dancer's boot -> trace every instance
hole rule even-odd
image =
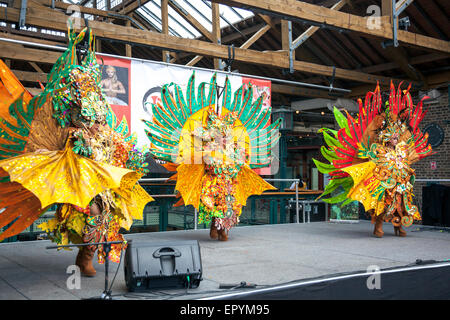
[[[226,241],[228,240],[228,236],[226,230],[224,228],[220,228],[222,229],[218,230],[218,240],[222,241]]]
[[[394,231],[396,236],[404,237],[408,234],[406,232],[402,227],[401,225],[397,227],[394,227]]]
[[[382,226],[383,226],[383,221],[384,219],[383,214],[377,215],[379,216],[374,217],[374,223],[375,225],[373,234],[377,237],[380,238],[382,238],[384,234]]]
[[[210,231],[210,238],[215,240],[218,239],[219,236],[218,231],[215,225],[215,218],[213,218],[211,222]]]
[[[76,265],[79,267],[82,274],[88,277],[92,277],[96,275],[96,270],[94,269],[92,261],[94,257],[94,251],[86,247],[82,247],[81,249],[80,247],[78,254],[76,258]]]

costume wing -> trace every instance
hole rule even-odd
[[[32,126],[32,123],[37,110],[41,106],[37,103],[39,99],[32,96],[24,87],[2,60],[0,60],[0,160],[16,156],[22,154],[25,150]]]
[[[362,159],[358,158],[359,149],[358,144],[368,139],[372,138],[374,132],[380,126],[381,96],[378,85],[374,92],[367,93],[364,106],[361,100],[358,100],[359,112],[357,119],[355,119],[350,115],[344,116],[335,106],[334,115],[337,123],[340,129],[336,131],[328,128],[323,128],[319,130],[323,135],[326,146],[321,146],[321,152],[323,156],[330,163],[324,163],[317,160],[313,159],[317,167],[320,172],[331,176],[331,180],[325,189],[320,198],[325,196],[337,190],[342,191],[331,197],[321,199],[329,203],[339,203],[344,201],[343,206],[353,200],[347,198],[348,193],[354,184],[353,180],[349,174],[342,169],[346,168],[354,164],[367,161],[367,159]]]
[[[230,83],[227,78],[225,86],[225,94],[223,100],[223,106],[233,112],[237,112],[238,118],[246,129],[249,136],[250,146],[250,161],[249,166],[252,168],[260,168],[269,166],[272,161],[272,149],[277,143],[280,137],[279,130],[281,123],[281,118],[269,125],[271,117],[271,107],[262,108],[263,103],[265,96],[261,94],[253,103],[253,85],[249,82],[249,87],[243,97],[243,85],[235,92],[233,102],[231,104]]]
[[[33,122],[36,114],[42,106],[42,97],[38,96],[33,98],[30,93],[26,90],[5,64],[0,59],[0,161],[21,155],[26,152],[27,146],[30,141],[31,134],[33,127]],[[19,183],[10,181],[9,176],[4,170],[0,170],[0,209],[0,228],[4,227],[12,222],[15,222],[6,230],[0,234],[0,241],[25,229],[33,223],[36,218],[45,211],[41,206],[39,199],[34,194],[22,187]]]
[[[186,133],[183,129],[188,120],[195,114],[210,105],[215,104],[217,91],[216,74],[214,74],[209,83],[203,82],[198,86],[198,97],[195,96],[195,73],[193,73],[188,82],[185,98],[180,87],[173,83],[164,85],[161,91],[162,104],[152,104],[153,121],[144,121],[149,128],[146,132],[150,140],[152,148],[152,153],[155,157],[168,162],[175,162],[180,154],[180,150],[189,146],[183,144],[190,139],[182,139]],[[279,139],[279,128],[281,124],[281,119],[269,125],[271,111],[271,107],[262,109],[263,95],[253,102],[253,88],[251,84],[245,94],[243,85],[232,96],[230,81],[226,77],[221,107],[223,112],[235,112],[240,122],[240,127],[244,128],[249,137],[251,159],[248,165],[252,168],[258,168],[270,165],[271,161],[271,151]],[[205,92],[208,85],[209,93]],[[173,94],[169,88],[173,87]]]
[[[161,90],[161,96],[162,104],[152,104],[153,117],[152,121],[143,120],[150,130],[145,130],[151,144],[151,153],[157,158],[169,162],[175,163],[178,156],[180,147],[179,144],[182,137],[182,131],[184,126],[190,117],[202,109],[215,102],[216,96],[216,78],[214,75],[209,84],[210,91],[207,95],[205,90],[208,83],[202,82],[198,88],[198,99],[196,98],[195,89],[195,73],[193,73],[189,79],[186,92],[186,99],[180,86],[174,83],[164,85]]]
[[[69,32],[70,41],[68,49],[57,61],[50,72],[44,92],[34,97],[28,92],[5,64],[0,59],[0,161],[9,159],[30,152],[41,150],[53,151],[63,149],[67,136],[67,129],[60,127],[53,116],[52,98],[60,91],[65,89],[66,84],[62,83],[60,74],[67,66],[76,62],[75,45],[83,39],[87,28],[77,36]],[[47,208],[42,208],[40,200],[31,192],[18,183],[10,181],[9,174],[1,169],[0,186],[0,229],[8,225],[10,226],[0,234],[0,241],[22,231],[32,224]]]

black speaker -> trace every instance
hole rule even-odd
[[[198,241],[137,242],[135,241],[128,241],[128,245],[125,253],[124,264],[124,269],[126,285],[129,291],[142,291],[154,289],[173,288],[194,288],[198,287],[202,278],[202,269],[200,247]]]
[[[446,227],[450,226],[450,207],[448,201],[450,193],[450,187],[448,186],[437,184],[433,184],[422,188],[422,223],[426,225],[442,227]]]

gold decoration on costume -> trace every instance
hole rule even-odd
[[[134,184],[139,180],[140,175],[133,171],[97,162],[85,157],[76,154],[72,151],[72,147],[69,142],[64,151],[55,151],[43,152],[39,154],[33,153],[0,161],[0,165],[10,176],[11,181],[16,181],[32,192],[39,198],[42,207],[57,203],[68,203],[82,207],[86,207],[92,199],[99,193],[108,189],[120,189],[123,178],[127,185]]]
[[[67,127],[63,128],[59,126],[57,121],[52,117],[54,110],[50,99],[43,104],[42,108],[37,111],[33,119],[32,125],[29,137],[25,148],[25,152],[32,152],[44,150],[50,151],[63,150],[67,140],[69,131]]]
[[[204,156],[208,153],[202,150],[202,141],[198,139],[194,136],[194,132],[199,129],[206,127],[208,119],[208,113],[210,108],[214,108],[214,106],[210,107],[206,107],[198,111],[187,119],[182,129],[178,147],[178,153],[176,159],[177,164],[204,164]],[[244,150],[249,155],[247,159],[251,159],[251,152],[249,136],[245,127],[239,119],[235,119],[232,131],[230,134],[233,138],[233,143],[235,143]],[[222,107],[222,116],[227,115],[230,111]],[[222,156],[213,151],[209,154],[213,157]],[[249,160],[245,162],[248,164]]]
[[[236,200],[245,207],[248,197],[252,195],[259,195],[263,192],[267,190],[275,190],[277,189],[264,180],[250,168],[244,166],[238,174],[236,180],[237,178],[236,195],[237,195]]]
[[[354,182],[354,186],[349,190],[348,197],[352,199],[360,202],[363,204],[366,211],[373,209],[375,210],[375,214],[378,215],[382,213],[384,209],[384,200],[379,201],[373,193],[375,189],[379,184],[379,180],[374,177],[374,173],[376,169],[376,164],[370,160],[366,162],[350,166],[342,169],[343,171],[348,173],[352,178]]]
[[[200,197],[202,186],[202,179],[205,174],[205,166],[202,164],[181,164],[177,169],[177,183],[175,189],[180,192],[184,201],[185,205],[192,205],[198,209],[200,202]]]

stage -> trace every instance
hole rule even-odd
[[[382,269],[414,265],[417,259],[425,260],[450,261],[450,232],[446,230],[438,230],[414,225],[407,229],[408,234],[406,238],[396,237],[391,224],[384,224],[385,235],[382,239],[372,236],[373,226],[369,221],[360,221],[356,223],[317,222],[302,224],[283,224],[235,227],[231,232],[229,241],[225,242],[209,239],[209,229],[130,234],[125,235],[127,240],[140,241],[166,241],[199,240],[204,278],[196,289],[157,290],[147,293],[129,293],[125,285],[123,267],[122,263],[112,288],[113,299],[197,299],[226,298],[227,294],[241,293],[321,277],[330,277],[337,274],[357,272],[365,272],[369,266],[377,266]],[[74,264],[77,251],[60,251],[45,249],[53,243],[46,240],[0,244],[0,300],[40,299],[62,300],[85,299],[99,297],[104,289],[104,265],[94,264],[98,275],[93,278],[81,278],[80,288],[68,288],[68,278],[72,275],[66,272],[68,267]],[[238,284],[243,281],[258,285],[253,289],[219,289],[220,284]],[[118,264],[111,262],[109,280],[113,280]]]

